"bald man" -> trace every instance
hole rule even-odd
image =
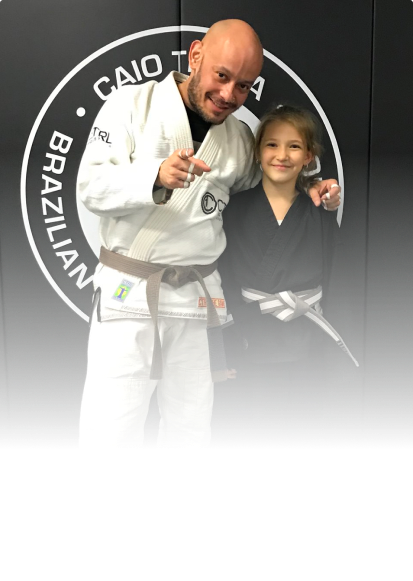
[[[88,368],[82,403],[80,426],[80,443],[85,448],[140,445],[151,396],[156,386],[161,419],[159,443],[173,446],[203,446],[209,444],[214,382],[226,379],[226,366],[220,330],[228,317],[216,263],[226,244],[221,215],[232,193],[254,186],[261,178],[253,157],[253,139],[249,129],[232,115],[245,101],[263,63],[263,50],[256,32],[244,21],[228,20],[214,24],[202,40],[193,41],[189,53],[190,77],[173,72],[160,83],[153,81],[137,86],[122,87],[105,102],[94,124],[111,136],[109,141],[89,139],[79,170],[78,193],[88,209],[101,217],[100,230],[102,249],[94,280],[95,293],[88,352]],[[337,182],[328,179],[309,193],[317,205],[323,202],[333,209],[339,204],[339,188],[330,189]]]

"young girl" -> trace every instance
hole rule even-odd
[[[335,341],[352,358],[339,335],[321,314],[328,293],[329,279],[334,251],[339,242],[336,214],[315,206],[305,192],[311,178],[305,174],[316,167],[316,157],[321,155],[320,128],[317,120],[309,111],[296,107],[280,105],[264,116],[257,131],[255,155],[263,170],[262,182],[251,190],[234,195],[223,216],[227,245],[219,266],[228,308],[236,323],[226,330],[226,344],[229,366],[235,368],[239,378],[250,392],[250,399],[260,400],[263,405],[269,404],[269,394],[284,387],[288,390],[299,384],[310,383],[309,378],[323,363],[322,355],[327,343]]]

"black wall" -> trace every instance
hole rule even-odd
[[[344,244],[335,279],[335,315],[334,322],[362,365],[357,371],[338,354],[320,354],[320,365],[331,366],[331,390],[337,389],[344,412],[358,419],[357,429],[388,435],[401,434],[404,439],[411,430],[407,409],[410,399],[412,310],[409,306],[413,279],[410,219],[412,213],[410,156],[412,148],[408,131],[412,121],[409,71],[412,49],[411,31],[413,6],[409,1],[396,6],[387,0],[337,3],[278,0],[268,4],[228,0],[212,3],[119,0],[116,4],[103,0],[76,0],[68,4],[47,0],[30,3],[16,0],[0,3],[0,37],[2,90],[0,94],[0,201],[1,300],[0,321],[1,403],[3,426],[8,418],[10,442],[45,439],[68,444],[76,440],[78,415],[86,363],[88,325],[56,292],[37,263],[22,216],[20,180],[25,152],[34,125],[46,101],[62,80],[82,61],[109,43],[140,31],[181,25],[207,27],[219,19],[235,17],[247,20],[259,32],[264,48],[291,69],[312,91],[328,119],[338,143],[344,171],[344,207],[341,232]],[[73,190],[76,168],[95,114],[103,102],[93,90],[93,81],[109,73],[113,82],[115,68],[121,65],[131,73],[130,61],[155,52],[161,56],[163,69],[159,79],[178,64],[170,50],[186,50],[198,33],[186,29],[130,41],[94,59],[68,81],[44,113],[30,151],[25,185],[29,224],[35,234],[35,243],[55,284],[69,288],[70,300],[86,313],[92,285],[79,290],[50,249],[40,205],[41,175],[48,144],[54,129],[74,138],[62,183],[67,233],[74,236],[90,273],[96,257],[76,232],[80,231]],[[275,100],[292,100],[314,108],[314,104],[288,75],[266,57],[262,75],[266,82],[260,101],[251,93],[245,106],[258,117]],[[326,133],[326,156],[322,164],[322,177],[339,177],[331,143]],[[84,119],[74,113],[79,105],[87,109]],[[225,403],[217,398],[217,414],[225,409]]]
[[[413,176],[412,156],[413,148],[411,133],[413,117],[412,109],[413,87],[410,67],[413,53],[413,40],[411,32],[413,23],[413,3],[405,2],[394,5],[384,0],[377,0],[374,13],[374,39],[372,93],[370,172],[368,202],[367,306],[366,311],[366,405],[369,416],[373,421],[376,432],[385,433],[387,438],[399,433],[403,438],[410,437],[412,432],[413,376],[412,349],[413,310],[411,304],[413,285],[413,245],[411,219],[413,214],[412,182]]]

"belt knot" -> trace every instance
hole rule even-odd
[[[284,300],[285,307],[293,309],[293,313],[292,313],[283,320],[287,322],[303,315],[310,310],[310,306],[301,298],[294,293],[287,291],[290,300],[287,302],[283,296]],[[285,293],[280,293],[281,296]]]
[[[273,294],[268,294],[254,289],[242,288],[242,295],[244,300],[248,303],[258,301],[260,308],[261,314],[270,314],[284,322],[288,322],[303,315],[315,323],[336,342],[336,343],[353,361],[358,368],[358,362],[353,356],[341,337],[334,328],[322,315],[316,308],[322,296],[322,287],[320,286],[315,289],[300,291],[296,293],[289,291],[283,291]]]
[[[196,276],[195,269],[191,266],[169,266],[165,268],[165,271],[162,277],[163,282],[165,282],[174,288],[178,288],[181,287],[187,283],[198,280],[198,277]]]

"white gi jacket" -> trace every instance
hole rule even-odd
[[[196,155],[211,168],[211,172],[195,179],[187,189],[175,189],[169,202],[159,206],[153,200],[153,188],[161,162],[178,149],[194,147],[185,107],[176,84],[185,80],[187,76],[173,71],[162,82],[150,81],[142,85],[123,87],[112,94],[103,106],[96,119],[80,165],[77,190],[85,206],[100,217],[100,243],[110,250],[149,262],[176,265],[210,264],[220,256],[227,244],[222,226],[222,212],[229,200],[230,193],[253,187],[260,178],[253,156],[253,138],[249,128],[231,115],[221,125],[212,125]],[[146,298],[146,280],[130,276],[99,264],[95,272],[94,286],[101,288],[101,320],[117,318],[149,316]],[[159,303],[159,315],[189,318],[206,318],[206,306],[202,289],[198,282],[190,282],[177,290],[162,282]],[[226,310],[219,273],[215,271],[205,282],[221,320],[226,321]],[[117,290],[122,283],[129,289],[119,301]]]

